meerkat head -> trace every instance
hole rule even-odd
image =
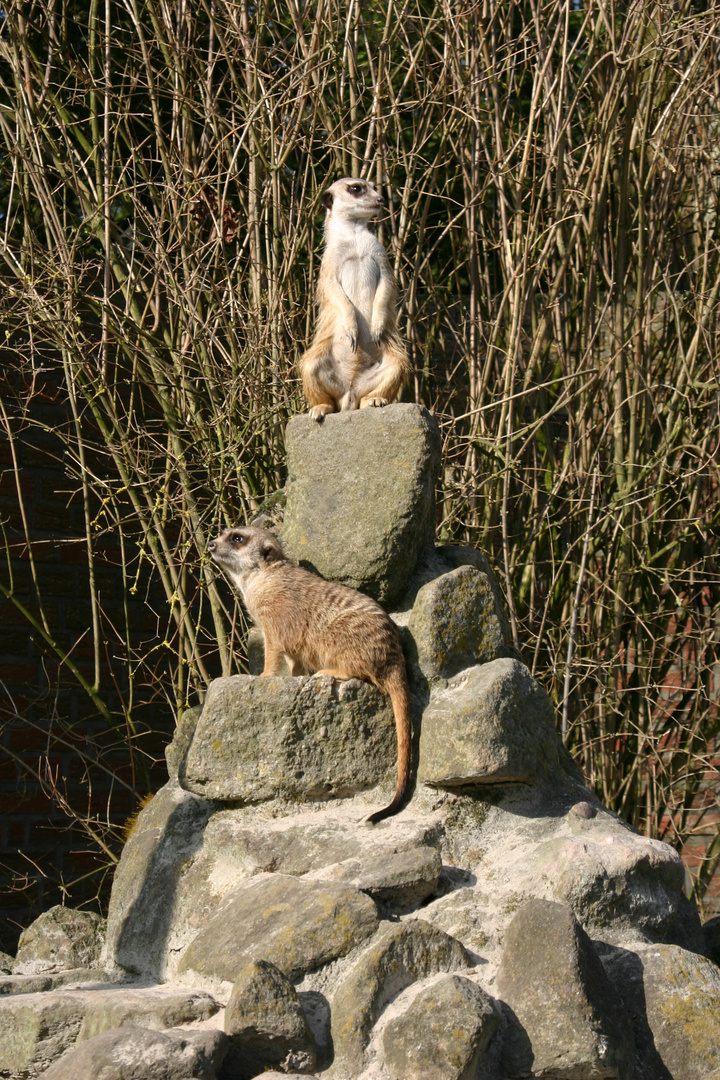
[[[241,577],[252,571],[262,569],[274,563],[285,560],[285,556],[279,539],[267,530],[255,527],[239,527],[225,530],[217,539],[209,542],[208,549],[212,559],[232,577]]]
[[[346,177],[335,182],[322,194],[322,201],[330,216],[344,218],[351,221],[368,221],[375,217],[383,204],[383,199],[371,181]]]

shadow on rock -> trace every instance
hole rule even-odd
[[[666,1066],[655,1045],[655,1040],[648,1020],[644,979],[644,969],[640,957],[632,951],[595,941],[596,950],[610,980],[613,984],[631,1018],[635,1038],[636,1060],[636,1077],[640,1080],[673,1080],[673,1075]]]
[[[115,876],[108,929],[108,959],[133,973],[159,978],[163,976],[168,952],[168,939],[179,878],[184,864],[201,848],[204,827],[217,805],[183,791],[171,782],[162,789],[140,814],[135,830],[128,841]]]

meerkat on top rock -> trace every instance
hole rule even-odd
[[[362,179],[344,178],[335,182],[321,197],[327,212],[325,226],[326,243],[317,286],[318,317],[314,340],[299,362],[304,392],[310,406],[310,416],[319,421],[329,413],[387,404],[396,398],[409,375],[409,362],[406,350],[397,332],[396,289],[394,275],[385,249],[366,226],[383,206],[383,199],[371,182]]]

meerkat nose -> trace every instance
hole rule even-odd
[[[213,552],[216,548],[217,542],[216,540],[213,540],[208,543],[207,548],[209,552]]]

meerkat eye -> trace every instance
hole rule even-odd
[[[239,545],[245,542],[245,537],[241,535],[237,534],[233,534],[230,539],[230,542],[235,545]]]
[[[356,183],[357,184],[350,184],[347,188],[348,192],[356,196],[361,195],[365,189],[365,185]]]

